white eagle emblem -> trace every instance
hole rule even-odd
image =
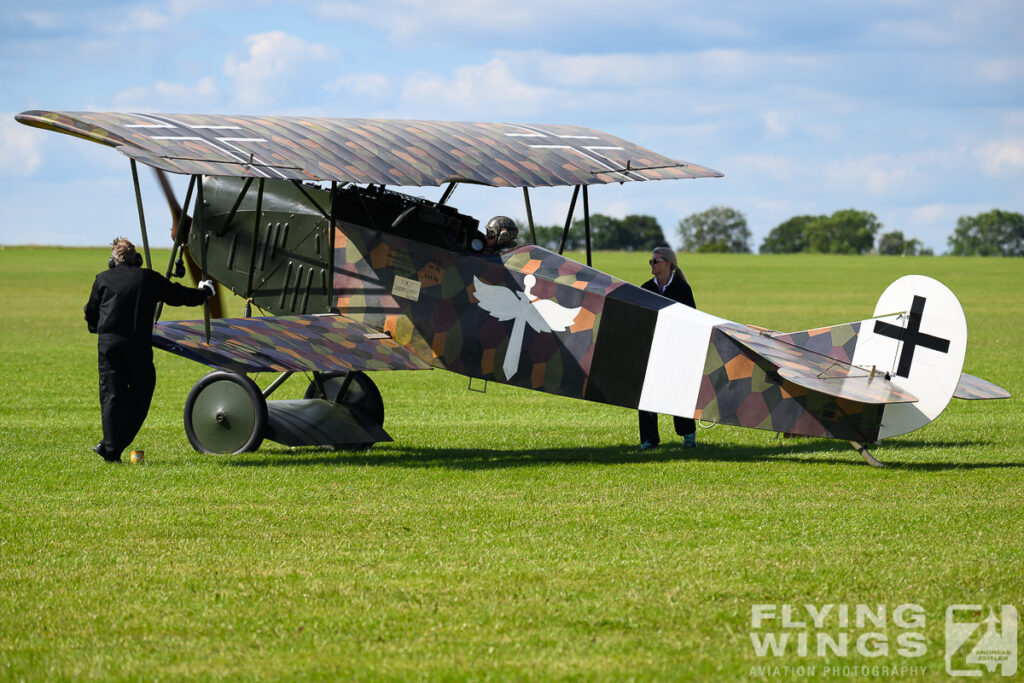
[[[485,284],[474,275],[475,296],[482,308],[500,321],[515,320],[502,366],[506,379],[510,380],[518,370],[526,322],[537,332],[546,333],[566,330],[573,324],[582,307],[567,308],[550,299],[539,299],[530,293],[536,282],[535,275],[529,274],[524,277],[525,290],[521,292],[515,292],[503,286]]]

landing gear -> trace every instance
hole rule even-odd
[[[227,372],[213,372],[203,377],[194,385],[185,402],[184,415],[184,426],[188,440],[197,451],[207,453],[242,453],[256,450],[263,441],[268,422],[267,404],[256,384],[244,375]]]
[[[384,405],[381,395],[374,382],[365,373],[357,371],[347,372],[323,372],[310,383],[304,395],[304,399],[323,398],[358,411],[375,424],[382,426],[384,419]]]
[[[273,392],[291,373],[283,374],[263,392],[245,375],[219,371],[208,374],[196,383],[186,399],[184,414],[185,431],[191,445],[199,452],[234,454],[255,451],[265,438],[289,446],[318,446],[337,449],[367,448],[377,442],[393,440],[383,429],[384,407],[380,393],[373,381],[363,372],[328,372],[317,375],[307,388],[304,399],[267,401],[266,396]]]
[[[358,371],[340,371],[322,373],[315,377],[305,391],[304,400],[323,399],[334,405],[344,407],[352,417],[356,419],[362,428],[372,431],[374,427],[386,436],[382,428],[384,417],[384,404],[379,391],[374,383],[365,373]],[[363,441],[354,441],[340,446],[347,450],[359,450],[371,447],[374,439]],[[350,434],[357,430],[349,429]]]

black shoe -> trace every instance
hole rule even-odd
[[[106,462],[113,463],[122,463],[120,455],[115,455],[108,454],[101,441],[91,449],[103,458]]]

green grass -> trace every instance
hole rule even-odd
[[[670,443],[652,455],[638,452],[635,412],[491,385],[485,395],[466,391],[466,378],[440,372],[376,373],[394,442],[358,454],[287,448],[268,442],[255,455],[210,457],[190,450],[180,422],[184,396],[206,369],[158,351],[158,383],[152,411],[136,443],[147,451],[146,466],[107,466],[87,449],[100,438],[94,339],[85,329],[81,311],[94,273],[105,265],[103,249],[7,248],[0,255],[0,679],[100,679],[621,678],[653,679],[744,678],[758,665],[913,664],[943,679],[943,613],[950,603],[1024,604],[1021,401],[955,402],[933,425],[874,449],[889,469],[870,469],[846,443],[809,439],[780,441],[772,433],[723,427],[701,431],[695,453]],[[994,259],[700,255],[682,261],[701,308],[730,319],[788,331],[865,318],[888,283],[907,272],[933,275],[953,288],[964,305],[970,330],[966,370],[1021,394],[1024,372],[1018,350],[1024,334],[1024,259]],[[876,658],[756,657],[750,642],[751,606],[755,604],[920,604],[926,609],[926,656]],[[645,254],[596,254],[595,265],[633,282],[647,278]],[[280,397],[300,396],[305,384],[293,377]]]

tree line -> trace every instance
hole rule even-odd
[[[804,215],[791,217],[771,230],[760,246],[759,252],[765,254],[800,253],[877,254],[913,256],[934,254],[916,238],[908,238],[899,230],[882,232],[883,225],[872,212],[844,208],[829,215]],[[959,217],[955,230],[947,239],[950,255],[1024,256],[1024,214],[994,209],[985,213]],[[744,213],[729,207],[715,206],[703,212],[693,214],[679,221],[677,229],[684,252],[752,253],[751,236]],[[659,222],[652,216],[633,214],[620,219],[597,213],[590,218],[593,250],[647,251],[668,243]],[[563,235],[563,226],[536,226],[536,244],[556,250]],[[585,248],[583,219],[576,219],[572,224],[566,239],[566,249],[581,250]]]

